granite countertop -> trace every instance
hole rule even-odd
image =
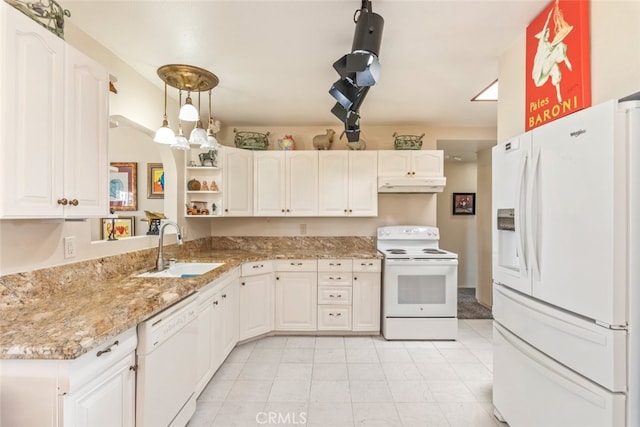
[[[353,248],[333,248],[326,249],[290,249],[276,252],[269,250],[201,250],[189,253],[188,258],[182,258],[178,261],[223,262],[223,266],[195,278],[137,278],[132,276],[150,269],[133,266],[120,276],[101,279],[91,275],[76,277],[66,281],[53,271],[49,275],[48,279],[57,282],[55,286],[34,286],[34,281],[46,281],[42,274],[36,279],[28,274],[22,275],[29,278],[13,288],[0,280],[0,359],[74,359],[177,302],[245,262],[274,259],[358,258],[363,259],[380,258],[380,254],[373,250],[362,249],[354,253]]]

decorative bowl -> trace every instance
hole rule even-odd
[[[417,135],[399,135],[396,133],[393,134],[394,140],[394,148],[397,150],[420,150],[422,146],[422,139],[425,134]]]
[[[265,134],[254,132],[242,131],[238,131],[234,128],[235,135],[234,140],[235,146],[239,148],[253,150],[265,150],[269,147],[269,142],[268,137],[270,133],[268,132]]]

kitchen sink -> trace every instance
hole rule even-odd
[[[161,271],[153,270],[134,276],[136,277],[159,278],[191,278],[199,276],[222,266],[224,263],[178,262]]]

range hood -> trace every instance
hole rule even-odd
[[[446,177],[440,176],[442,177],[378,177],[378,193],[435,193],[442,192],[446,184]]]

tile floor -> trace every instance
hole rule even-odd
[[[198,399],[196,412],[188,427],[219,426],[314,426],[341,427],[366,425],[419,427],[494,427],[502,425],[492,416],[492,373],[491,320],[460,320],[458,341],[387,341],[380,337],[325,337],[281,336],[267,337],[238,346],[232,352]]]

